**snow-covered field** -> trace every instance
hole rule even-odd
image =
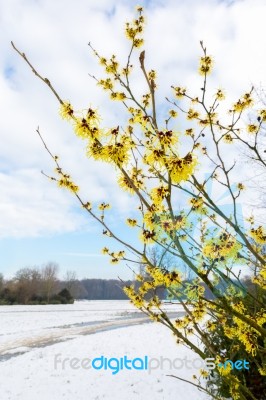
[[[171,373],[185,379],[191,379],[193,374],[197,373],[197,369],[180,368],[176,370],[173,365],[174,360],[178,359],[177,364],[178,368],[186,356],[188,360],[196,359],[194,354],[184,347],[176,345],[174,338],[170,331],[160,324],[151,323],[127,301],[80,301],[70,305],[22,306],[0,306],[0,400],[48,400],[102,400],[132,400],[136,399],[171,400],[201,400],[209,398],[190,385],[168,376]],[[148,360],[148,369],[119,369],[102,368],[97,370],[91,367],[91,360],[102,356],[108,359],[115,358],[119,359],[125,356],[129,359],[139,358]],[[165,306],[173,312],[181,312],[179,305]]]

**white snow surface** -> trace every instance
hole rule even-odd
[[[185,359],[192,360],[196,358],[192,351],[183,346],[176,344],[175,339],[169,329],[158,323],[148,323],[144,316],[127,301],[79,301],[71,305],[21,306],[0,306],[0,400],[7,400],[116,400],[150,399],[155,400],[208,400],[208,396],[191,385],[166,375],[175,375],[191,381],[193,375],[199,372],[197,368],[186,368],[174,369],[173,364],[174,359]],[[129,359],[148,357],[149,362],[154,366],[160,362],[161,368],[150,370],[122,369],[114,375],[111,369],[82,368],[81,363],[85,359],[93,359],[99,356],[120,358],[125,356]],[[168,305],[164,307],[172,311],[181,311],[180,305]],[[56,366],[55,356],[59,360],[66,360],[64,365],[59,361]],[[75,358],[75,368],[71,368],[70,362]]]

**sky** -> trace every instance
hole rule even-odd
[[[102,235],[102,228],[81,210],[72,195],[54,185],[41,174],[42,170],[49,174],[53,172],[53,166],[36,133],[38,126],[49,146],[82,189],[82,196],[95,204],[105,201],[113,204],[109,222],[114,230],[133,243],[137,243],[137,239],[124,228],[124,221],[136,207],[135,200],[116,187],[115,172],[107,165],[89,160],[84,156],[84,144],[75,137],[69,124],[60,118],[56,99],[44,84],[36,78],[22,59],[15,53],[10,44],[11,39],[19,49],[26,54],[38,71],[50,80],[62,98],[71,101],[78,110],[90,106],[98,108],[106,126],[115,124],[123,118],[120,104],[111,103],[89,74],[102,77],[100,67],[88,48],[88,41],[103,55],[110,56],[114,53],[122,60],[126,60],[130,44],[124,36],[124,23],[134,17],[136,4],[144,5],[147,22],[144,47],[149,66],[158,72],[158,95],[163,110],[163,99],[171,93],[170,85],[181,83],[193,88],[197,86],[197,68],[200,51],[199,41],[203,40],[215,62],[215,71],[211,79],[220,87],[230,88],[230,96],[235,99],[253,84],[265,86],[266,56],[264,49],[266,44],[264,25],[266,12],[266,2],[262,0],[221,1],[217,0],[163,0],[130,1],[120,0],[12,0],[8,1],[0,0],[0,165],[0,271],[8,278],[20,268],[31,266],[40,266],[50,261],[59,263],[62,278],[66,270],[75,270],[79,278],[132,278],[132,271],[125,265],[111,265],[106,257],[101,254],[101,249],[106,245],[115,251],[121,248]],[[143,90],[143,82],[135,79],[134,84],[137,92]]]

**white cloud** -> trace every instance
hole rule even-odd
[[[86,222],[84,217],[77,213],[73,207],[73,201],[71,197],[46,183],[44,179],[38,171],[31,169],[25,170],[21,169],[6,174],[0,173],[1,198],[0,205],[0,237],[8,237],[12,236],[17,237],[37,236],[54,233],[67,232],[79,229],[82,225],[85,226]]]

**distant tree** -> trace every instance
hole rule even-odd
[[[4,305],[8,304],[8,305],[17,303],[17,301],[15,293],[9,287],[5,287],[0,294],[0,305]]]
[[[76,272],[72,270],[68,270],[65,275],[63,281],[64,281],[64,285],[69,292],[70,292],[73,297],[75,297],[79,290],[79,285]]]
[[[2,273],[0,273],[0,294],[3,289],[4,287],[4,277]]]
[[[71,291],[72,296],[76,299],[86,299],[88,294],[88,293],[82,282],[82,281],[77,280],[79,281],[76,281],[75,286],[72,292]]]
[[[112,279],[108,280],[98,279],[82,279],[80,283],[82,291],[78,298],[84,298],[90,300],[110,300],[108,299],[117,300],[121,300],[128,299],[124,292],[123,289],[124,286],[133,284],[133,282],[131,281],[122,282],[118,280]]]
[[[58,294],[58,296],[62,298],[62,302],[65,303],[70,304],[68,303],[73,303],[74,301],[74,300],[69,291],[67,288],[65,288],[61,290]]]
[[[51,295],[55,293],[58,281],[57,276],[59,269],[59,268],[58,264],[51,262],[49,262],[43,267],[41,272],[42,286],[43,294],[45,298],[48,303],[50,302]]]
[[[18,303],[27,304],[31,299],[35,295],[40,292],[41,286],[41,274],[37,267],[31,268],[23,268],[18,271],[17,272],[14,279],[15,287],[15,291]]]

